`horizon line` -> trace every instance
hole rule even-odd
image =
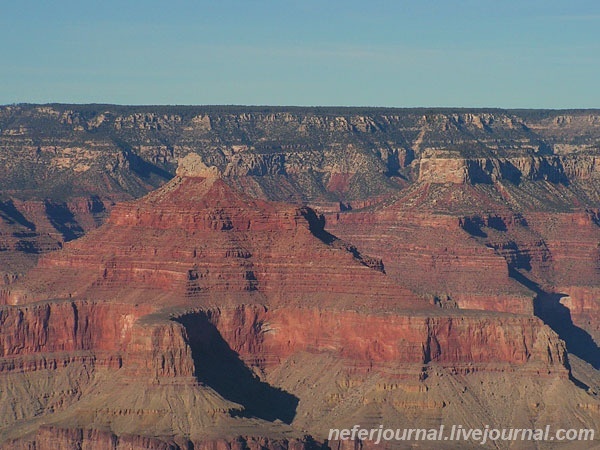
[[[247,108],[251,109],[262,108],[285,109],[374,109],[401,110],[457,110],[506,111],[600,111],[600,107],[511,107],[489,106],[389,106],[367,105],[303,105],[251,104],[206,104],[150,103],[139,103],[135,104],[94,102],[12,102],[0,104],[0,107],[23,106],[91,106],[122,107],[142,108],[153,107],[209,108]]]

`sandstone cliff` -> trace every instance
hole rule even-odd
[[[321,108],[151,107],[122,107],[106,105],[20,105],[0,107],[0,164],[7,169],[0,183],[4,230],[2,234],[8,254],[2,282],[6,284],[34,265],[37,254],[57,247],[64,240],[71,240],[103,221],[113,202],[141,196],[172,178],[179,158],[191,153],[199,153],[204,163],[217,167],[229,181],[255,197],[276,200],[308,201],[325,209],[362,207],[395,194],[415,180],[427,183],[501,183],[516,204],[524,208],[546,204],[539,197],[548,195],[536,183],[549,183],[561,192],[548,203],[565,211],[576,205],[595,207],[600,200],[593,186],[598,177],[599,114],[595,111],[542,111]],[[16,212],[29,224],[26,231],[10,222]]]
[[[7,175],[0,180],[0,405],[0,442],[7,448],[322,448],[328,428],[408,422],[416,427],[458,423],[475,427],[491,423],[525,426],[550,423],[566,427],[597,427],[599,423],[598,287],[600,283],[598,162],[599,118],[595,112],[482,111],[160,107],[25,105],[0,108],[0,144]],[[134,201],[161,184],[162,188]]]
[[[458,413],[457,395],[439,386],[446,374],[464,377],[463,386],[471,386],[483,375],[508,389],[506,373],[524,380],[535,377],[540,388],[559,383],[582,405],[592,402],[569,381],[569,365],[564,343],[526,307],[518,314],[442,309],[389,276],[383,263],[324,230],[324,221],[311,209],[250,198],[227,184],[218,173],[191,156],[184,161],[179,176],[145,198],[115,206],[106,224],[40,259],[38,266],[2,292],[0,345],[3,383],[12,388],[2,392],[9,427],[1,429],[6,447],[54,445],[132,445],[167,448],[231,445],[241,437],[249,448],[264,439],[263,448],[312,448],[319,445],[302,437],[307,431],[321,444],[326,436],[324,414],[330,413],[335,426],[351,419],[352,386],[362,386],[360,396],[378,413],[395,420],[411,405],[428,406],[437,423],[446,423]],[[23,393],[11,387],[44,377],[60,380],[68,372],[73,389],[48,396],[48,387],[36,380]],[[310,371],[326,370],[329,375],[309,382]],[[512,409],[519,421],[532,419],[518,406]],[[583,411],[580,423],[595,423],[595,415]],[[527,397],[551,401],[542,392]],[[22,409],[15,406],[20,397],[27,399]],[[398,410],[392,415],[386,410],[392,403]],[[84,365],[86,377],[75,371]],[[159,436],[156,441],[141,436]]]

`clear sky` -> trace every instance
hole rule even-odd
[[[43,102],[146,104],[326,105],[411,107],[416,106],[511,107],[530,108],[600,108],[600,1],[596,0],[359,0],[220,0],[202,1],[164,0],[76,0],[4,0],[0,2],[0,103]]]

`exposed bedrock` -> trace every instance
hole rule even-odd
[[[74,197],[66,201],[28,199],[24,200],[16,199],[0,200],[0,286],[11,284],[33,267],[34,267],[40,255],[60,249],[64,243],[81,236],[88,231],[97,227],[105,220],[108,211],[112,205],[112,201],[94,195],[87,197]]]
[[[225,438],[187,439],[183,437],[169,439],[134,435],[117,435],[110,432],[93,429],[71,429],[52,426],[44,426],[39,429],[34,436],[10,441],[4,444],[0,444],[0,448],[10,450],[30,450],[34,448],[38,450],[75,449],[116,450],[243,450],[311,450],[326,449],[327,445],[316,443],[311,437],[286,439],[246,436],[240,436],[233,438]]]
[[[465,183],[475,184],[480,183],[489,184],[500,181],[507,181],[518,185],[523,181],[547,181],[567,184],[571,181],[597,179],[600,175],[600,157],[596,155],[555,155],[496,157],[480,158],[464,158],[458,151],[454,152],[432,149],[423,153],[419,162],[419,182],[444,183],[448,182],[460,184]]]
[[[580,218],[565,213],[544,229],[541,218],[518,213],[496,198],[492,208],[481,209],[491,186],[422,184],[398,198],[365,210],[322,216],[312,208],[252,198],[231,186],[221,172],[193,156],[184,160],[178,175],[158,190],[141,199],[116,205],[105,225],[63,245],[62,250],[42,255],[35,269],[0,291],[1,404],[10,420],[0,431],[0,441],[43,446],[47,442],[115,446],[191,445],[195,448],[247,447],[308,448],[315,443],[302,437],[309,433],[322,444],[329,422],[401,420],[435,424],[468,421],[535,423],[542,420],[578,425],[598,423],[597,400],[586,382],[574,378],[564,343],[534,312],[555,327],[539,310],[543,294],[569,288],[579,315],[572,322],[593,321],[593,293],[574,290],[595,274],[582,268],[594,252],[583,253],[583,263],[561,251],[552,233],[563,233],[576,223],[588,243],[595,241],[594,214]],[[567,277],[565,267],[581,264],[582,273]],[[453,201],[465,206],[457,214]],[[57,384],[69,387],[55,394]]]
[[[3,382],[15,377],[33,377],[39,372],[48,380],[82,365],[87,366],[86,379],[74,374],[77,385],[54,410],[60,427],[75,428],[93,416],[98,427],[113,416],[117,442],[128,442],[127,432],[146,433],[149,419],[167,414],[168,403],[190,391],[190,405],[198,402],[198,419],[208,423],[231,414],[242,419],[294,424],[298,419],[299,404],[308,400],[277,379],[293,376],[294,359],[300,356],[318,368],[322,359],[341,364],[337,378],[363,380],[373,377],[409,387],[442,369],[465,376],[481,373],[514,373],[517,377],[532,376],[548,380],[569,379],[564,345],[551,330],[535,318],[508,315],[484,316],[477,314],[446,315],[416,314],[368,314],[351,311],[322,310],[307,308],[269,308],[257,305],[242,305],[232,308],[143,314],[143,310],[126,305],[100,305],[74,301],[20,306],[6,306],[1,309],[3,325],[11,324],[15,334],[10,336],[5,325],[0,337],[3,351]],[[41,444],[74,437],[66,431],[45,431],[41,429],[33,440]],[[37,403],[46,404],[45,390],[30,387],[27,393]],[[198,434],[206,425],[190,423],[182,428]],[[115,391],[112,395],[95,380],[109,380]],[[177,415],[173,420],[183,420],[190,406],[184,403],[181,419]],[[140,398],[142,387],[150,402],[146,404]],[[24,411],[19,417],[25,420],[31,412]],[[11,404],[10,388],[4,404]],[[169,392],[172,382],[178,391]],[[162,425],[162,430],[174,425]]]
[[[533,312],[534,293],[510,278],[508,266],[505,259],[491,248],[470,237],[465,228],[470,229],[472,220],[445,214],[436,214],[413,211],[395,211],[391,209],[373,212],[328,215],[327,228],[332,232],[352,242],[369,254],[382,259],[387,274],[398,283],[408,287],[428,297],[441,306],[529,314]]]
[[[351,311],[339,311],[304,308],[276,308],[272,310],[260,305],[242,305],[238,307],[176,314],[155,313],[144,315],[144,309],[131,306],[74,301],[23,306],[5,306],[0,311],[1,330],[0,347],[4,370],[37,370],[34,356],[45,356],[43,368],[69,361],[69,354],[106,355],[110,368],[117,369],[123,367],[126,373],[150,378],[167,377],[189,377],[202,374],[202,366],[193,365],[194,352],[210,352],[225,345],[248,366],[268,370],[296,352],[331,352],[359,367],[375,367],[379,364],[396,364],[405,363],[426,364],[432,362],[447,364],[512,363],[516,364],[535,363],[548,365],[548,369],[560,372],[566,364],[563,345],[538,319],[512,315],[482,316],[475,314],[384,314],[372,315]],[[53,355],[58,361],[51,364],[48,355]],[[306,319],[315,327],[304,327]]]
[[[175,178],[161,189],[139,201],[116,206],[105,226],[65,245],[63,251],[44,255],[26,281],[6,287],[0,294],[0,303],[20,304],[52,298],[68,299],[81,296],[100,300],[114,295],[116,288],[123,303],[156,303],[158,295],[168,304],[187,303],[195,301],[216,304],[264,302],[266,296],[270,304],[354,305],[358,308],[429,308],[427,302],[388,279],[381,261],[361,252],[357,247],[324,231],[324,221],[313,209],[253,199],[232,188],[220,178],[186,176]],[[356,288],[360,285],[368,286],[368,290]]]

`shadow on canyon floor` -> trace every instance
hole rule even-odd
[[[196,370],[195,374],[198,380],[212,388],[224,398],[241,405],[245,408],[239,415],[243,417],[254,417],[269,421],[279,420],[288,424],[294,419],[299,399],[293,395],[260,380],[230,347],[218,330],[208,319],[204,313],[187,314],[177,320],[185,327],[187,332]]]
[[[534,300],[534,314],[541,319],[549,326],[565,341],[568,351],[577,356],[591,365],[596,369],[600,369],[600,349],[589,333],[573,323],[570,311],[567,307],[560,303],[561,298],[566,297],[566,294],[546,292],[537,284],[515,269],[510,269],[510,276],[517,281],[532,290],[537,294]]]
[[[16,223],[32,231],[36,231],[36,227],[34,223],[29,221],[23,216],[21,212],[17,210],[12,200],[9,200],[5,202],[0,201],[0,219],[1,219],[10,224]]]
[[[75,218],[74,214],[69,209],[66,204],[56,203],[46,200],[45,203],[45,211],[50,222],[55,229],[61,233],[65,241],[71,241],[83,235],[84,231]]]

